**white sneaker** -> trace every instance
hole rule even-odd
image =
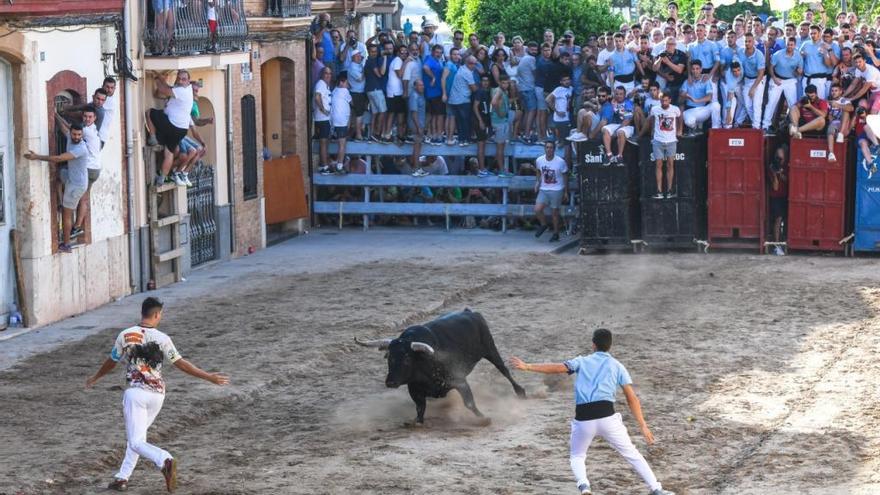
[[[675,495],[675,493],[674,492],[662,489],[656,489],[651,492],[650,495]]]
[[[412,173],[412,176],[417,177],[424,177],[430,174],[422,168],[420,168],[418,169]]]
[[[843,143],[844,141],[844,137],[842,133],[838,132],[837,134],[836,141],[838,143]]]
[[[180,172],[170,174],[172,179],[176,185],[186,187],[187,183],[183,180],[182,175]]]
[[[784,251],[781,246],[775,246],[774,253],[775,255],[779,256],[783,256],[785,255]]]
[[[833,151],[829,151],[828,156],[827,158],[829,162],[833,162],[832,163],[837,161],[836,156]]]
[[[584,134],[576,130],[575,130],[571,132],[571,133],[567,138],[567,140],[574,142],[583,142],[588,140],[587,136]]]
[[[579,489],[581,495],[592,495],[592,491],[591,491],[589,483],[586,483],[578,485],[578,491]]]
[[[802,135],[798,130],[797,125],[796,127],[794,124],[790,125],[790,135],[793,137],[797,139],[801,139]]]
[[[182,178],[185,183],[187,187],[193,187],[193,185],[189,179],[188,177],[188,173],[186,172],[185,172],[181,174]]]

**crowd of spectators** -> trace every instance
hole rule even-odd
[[[63,253],[71,253],[73,240],[85,235],[85,221],[89,214],[89,192],[93,183],[97,181],[102,170],[101,152],[114,127],[117,107],[116,80],[112,77],[105,77],[101,87],[95,90],[89,103],[56,108],[54,116],[57,130],[65,137],[64,149],[55,155],[40,155],[31,151],[24,154],[25,159],[48,162],[58,167],[54,192],[61,212],[62,227],[59,239],[58,250]]]
[[[537,144],[549,139],[561,144],[570,171],[572,142],[596,140],[603,144],[605,166],[621,162],[628,139],[651,138],[657,166],[657,198],[673,197],[672,180],[676,142],[681,135],[699,135],[711,128],[753,128],[798,139],[806,134],[827,138],[827,161],[837,162],[834,146],[853,134],[865,158],[861,164],[873,174],[880,143],[867,124],[867,116],[880,111],[880,16],[865,24],[853,13],[841,12],[831,19],[821,6],[806,11],[803,22],[787,23],[778,18],[743,14],[727,20],[716,19],[713,3],[704,3],[696,20],[681,18],[677,3],[671,1],[665,18],[644,16],[614,32],[588,33],[582,39],[570,30],[558,35],[547,29],[539,41],[499,33],[486,43],[476,35],[455,31],[451,40],[444,40],[433,21],[424,21],[419,31],[410,24],[403,33],[380,29],[366,40],[333,27],[328,17],[318,17],[313,30],[316,48],[313,61],[316,136],[321,142],[320,173],[346,173],[345,140],[414,145],[413,174],[419,176],[430,173],[417,166],[418,143],[461,147],[476,144],[476,175],[512,175],[503,156],[505,143]],[[330,158],[326,152],[329,139],[340,139],[339,155]],[[496,142],[496,157],[486,157],[485,143]]]

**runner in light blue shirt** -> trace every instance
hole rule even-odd
[[[794,50],[790,51],[788,50],[776,52],[771,58],[772,73],[776,78],[783,79],[789,79],[796,78],[803,70],[803,58],[800,54]],[[793,45],[793,41],[788,44]]]
[[[745,48],[740,48],[737,53],[737,57],[742,65],[744,77],[750,79],[754,79],[758,76],[758,71],[765,69],[765,59],[763,53],[756,49],[751,54],[747,54]]]
[[[539,364],[527,363],[516,357],[511,357],[511,364],[515,369],[548,374],[575,374],[575,419],[571,424],[570,463],[580,494],[592,494],[585,464],[587,451],[594,437],[602,437],[631,464],[651,490],[650,495],[674,495],[674,493],[663,489],[647,462],[633,445],[619,414],[614,412],[614,403],[617,390],[622,388],[633,415],[649,445],[654,443],[653,436],[643,417],[640,402],[632,387],[632,379],[624,366],[609,354],[612,342],[612,333],[606,329],[597,329],[592,333],[593,353],[587,356],[579,356],[564,362]]]
[[[707,75],[715,76],[716,68],[720,60],[720,53],[715,43],[706,39],[706,28],[704,24],[698,24],[696,30],[697,40],[688,45],[688,54],[691,61],[698,60],[701,62],[704,78],[708,79]]]

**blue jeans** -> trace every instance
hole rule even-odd
[[[455,119],[458,132],[458,136],[459,142],[467,141],[470,139],[471,129],[470,125],[472,117],[471,107],[470,103],[465,103],[459,104],[450,105]]]

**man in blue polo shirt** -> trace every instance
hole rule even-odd
[[[720,128],[720,105],[713,97],[715,89],[713,83],[702,78],[703,69],[699,59],[691,62],[689,79],[682,85],[679,97],[683,120],[690,133],[698,133],[704,122],[710,118],[712,119],[712,128]]]
[[[597,329],[592,333],[593,353],[587,356],[580,356],[562,363],[530,364],[516,357],[511,358],[511,365],[519,370],[550,374],[575,374],[575,418],[571,424],[570,462],[581,495],[592,493],[585,466],[586,453],[595,436],[602,437],[631,464],[651,490],[651,495],[674,495],[674,493],[663,489],[647,462],[634,446],[622,422],[621,415],[613,410],[617,389],[622,388],[628,404],[648,444],[654,444],[654,438],[643,416],[639,400],[632,387],[632,380],[626,368],[609,353],[612,342],[612,333],[606,329]]]
[[[737,52],[737,57],[742,65],[743,73],[743,95],[745,103],[745,108],[753,128],[760,128],[761,122],[763,103],[765,64],[764,54],[756,49],[754,36],[750,33],[745,33],[745,46]]]
[[[768,102],[763,115],[762,129],[768,130],[775,114],[780,97],[784,95],[790,109],[797,101],[797,81],[803,70],[803,57],[795,50],[796,44],[796,37],[789,37],[786,41],[786,49],[775,53],[771,59],[769,70],[771,77],[768,94]]]
[[[614,87],[623,86],[628,96],[635,86],[635,75],[637,59],[636,55],[625,47],[625,36],[621,33],[616,33],[614,37],[615,51],[611,55],[609,59],[609,71],[613,77],[614,81]]]
[[[810,26],[810,39],[802,44],[800,48],[800,53],[803,58],[804,82],[803,80],[804,87],[811,84],[817,87],[818,97],[821,99],[827,99],[828,88],[834,65],[832,58],[834,53],[830,44],[826,44],[821,38],[821,28],[817,25]]]
[[[688,54],[691,62],[700,60],[702,69],[702,80],[707,81],[714,79],[718,70],[720,59],[720,51],[715,43],[706,39],[706,26],[702,23],[697,25],[696,30],[697,40],[688,45]]]

